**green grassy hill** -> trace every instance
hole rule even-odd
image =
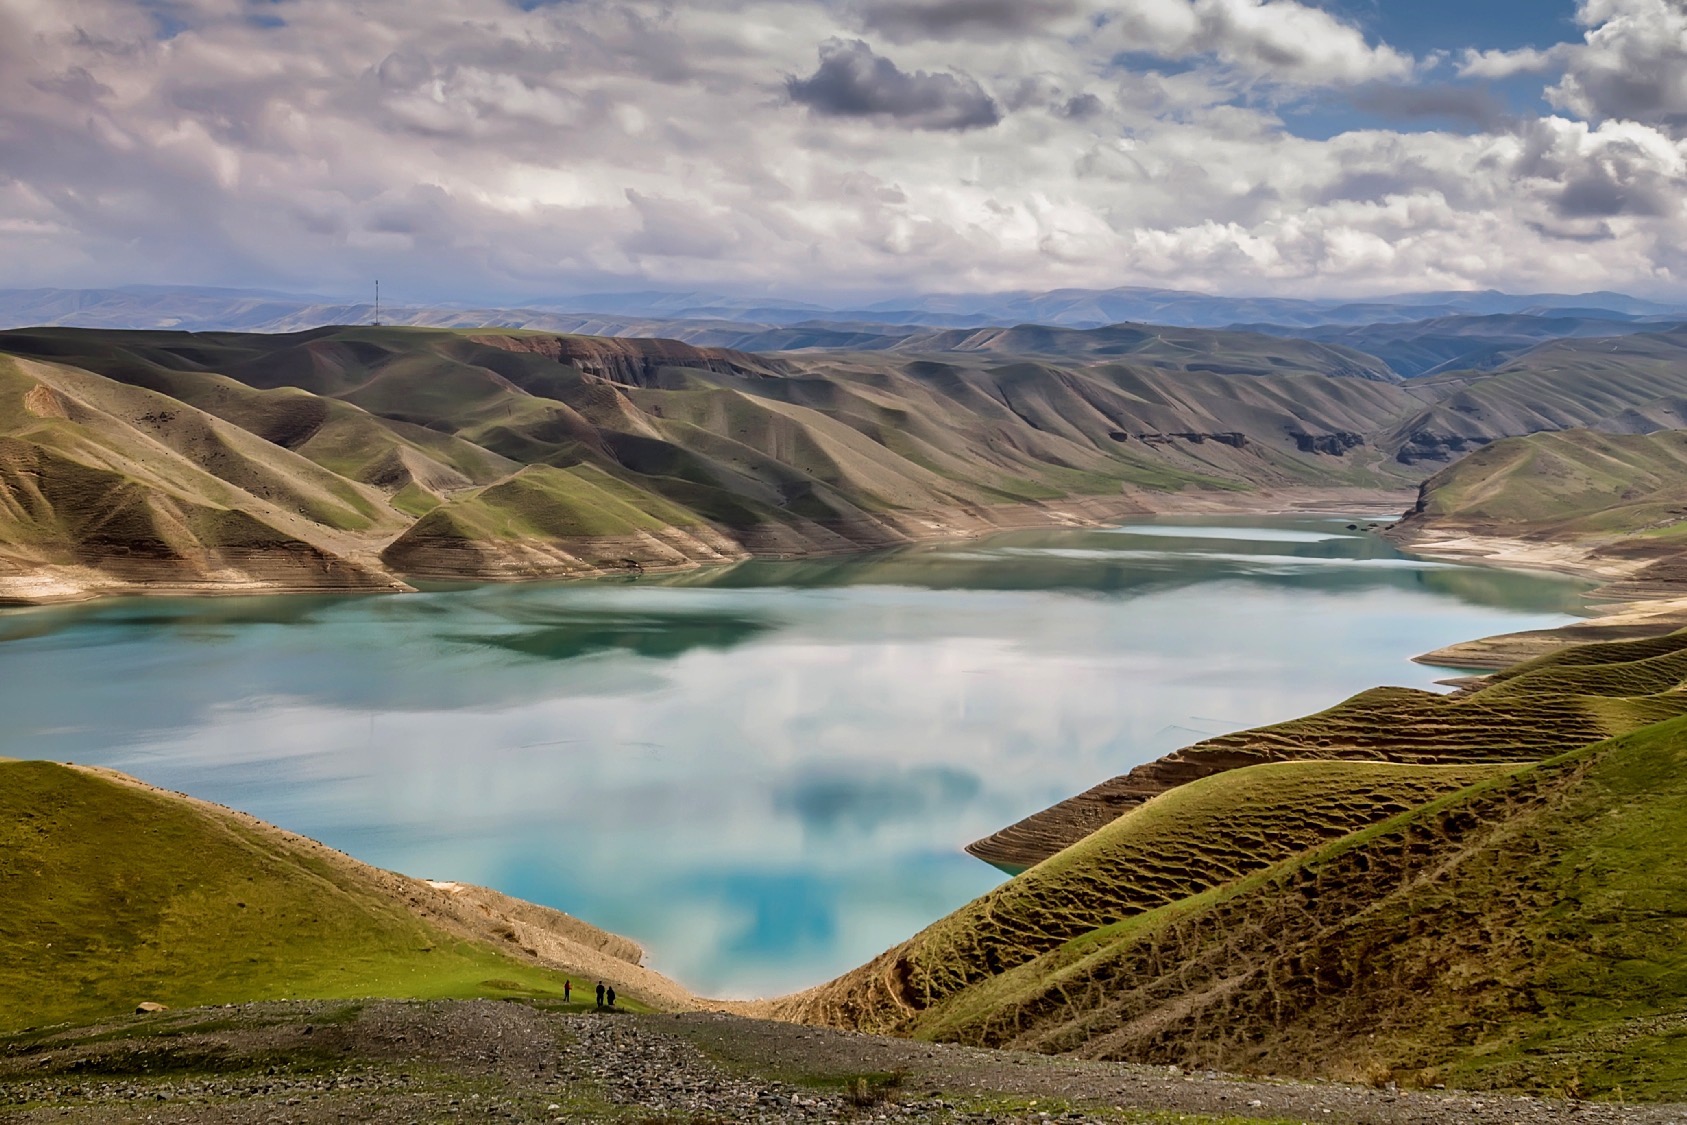
[[[1687,632],[1650,640],[1578,646],[1518,666],[1437,705],[1372,692],[1320,715],[1181,752],[1208,767],[1203,779],[1173,787],[858,971],[777,1004],[785,1016],[841,1025],[889,1027],[921,1037],[1070,1054],[1299,1076],[1677,1099],[1687,1096],[1687,875],[1679,856],[1687,815]],[[1439,791],[1427,766],[1384,768],[1388,758],[1470,764],[1444,773]],[[1242,765],[1249,760],[1299,759],[1295,765]]]
[[[1207,739],[1139,767],[1025,819],[969,846],[971,853],[1009,870],[1029,868],[1153,797],[1196,780],[1251,765],[1285,761],[1378,761],[1422,765],[1461,765],[1537,761],[1562,752],[1566,745],[1584,744],[1627,731],[1687,707],[1687,697],[1674,690],[1687,676],[1687,634],[1676,634],[1611,650],[1622,658],[1620,679],[1612,670],[1529,663],[1476,689],[1447,695],[1399,687],[1371,688],[1325,711],[1307,717]],[[1583,646],[1581,654],[1604,654],[1602,646]]]
[[[392,588],[393,581],[371,558],[378,545],[410,522],[382,494],[235,425],[156,392],[120,384],[81,369],[0,355],[0,572],[41,567],[100,566],[109,582],[307,589],[328,585],[340,588]]]
[[[1687,883],[1674,857],[1686,826],[1687,720],[1677,719],[1518,770],[1249,878],[1087,935],[955,998],[921,1024],[921,1033],[944,1039],[1294,1075],[1443,1082],[1457,1085],[1673,1099],[1687,1094],[1687,921],[1680,909]]]
[[[1432,477],[1423,487],[1421,500],[1409,521],[1445,529],[1468,529],[1538,538],[1607,541],[1633,536],[1662,541],[1687,536],[1687,431],[1678,430],[1639,435],[1605,434],[1581,429],[1504,440],[1485,448]]]
[[[1436,474],[1421,486],[1417,505],[1388,535],[1404,544],[1474,544],[1479,551],[1494,540],[1520,542],[1523,550],[1555,552],[1561,562],[1579,562],[1612,578],[1600,593],[1611,598],[1680,598],[1687,589],[1687,429],[1636,435],[1569,430],[1497,441]]]
[[[1465,787],[1505,768],[1497,765],[1411,766],[1372,762],[1285,762],[1237,769],[1174,788],[1128,812],[845,977],[776,1003],[780,1017],[894,1034],[917,1028],[930,1009],[965,989],[1097,929],[1189,897]]]
[[[67,1021],[92,1021],[129,1012],[143,1000],[175,1007],[287,998],[534,996],[560,998],[564,977],[605,972],[629,995],[669,1007],[684,993],[627,960],[594,954],[594,948],[614,948],[607,936],[567,919],[570,946],[554,945],[550,959],[522,952],[512,923],[506,938],[465,925],[446,893],[424,883],[368,868],[333,851],[228,811],[107,776],[50,763],[0,760],[0,1016],[0,1031]]]

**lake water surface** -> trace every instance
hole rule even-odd
[[[966,843],[1092,784],[1200,738],[1311,712],[1378,683],[1426,686],[1448,673],[1411,664],[1409,657],[1464,638],[1567,622],[1587,587],[1573,580],[1411,559],[1338,518],[1167,518],[1104,531],[1026,532],[870,556],[738,566],[637,581],[499,586],[362,598],[140,599],[0,613],[0,754],[101,764],[246,811],[388,869],[482,884],[563,909],[644,943],[652,965],[706,995],[765,996],[816,983],[863,961],[1000,881],[1000,873],[961,852]]]

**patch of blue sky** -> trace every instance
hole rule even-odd
[[[1375,129],[1402,133],[1435,132],[1475,133],[1503,127],[1508,119],[1533,117],[1553,111],[1544,96],[1551,75],[1522,74],[1501,81],[1460,79],[1456,67],[1465,50],[1510,50],[1525,47],[1545,48],[1581,37],[1575,18],[1575,0],[1305,0],[1360,28],[1372,44],[1387,43],[1429,65],[1415,82],[1397,87],[1323,88],[1295,96],[1283,90],[1242,94],[1238,104],[1252,104],[1277,114],[1290,134],[1321,141],[1349,131]],[[1173,61],[1140,52],[1124,52],[1110,61],[1115,68],[1174,76],[1205,64],[1200,59]]]
[[[1543,48],[1559,42],[1581,38],[1574,19],[1576,0],[1311,0],[1324,9],[1362,28],[1373,42],[1381,41],[1422,58],[1436,51],[1511,49],[1528,46]]]
[[[161,41],[167,41],[175,38],[192,27],[188,20],[174,0],[140,0],[140,6],[153,20],[156,26],[156,36]]]

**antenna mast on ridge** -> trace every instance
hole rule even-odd
[[[378,327],[381,325],[380,314],[380,305],[379,282],[377,278],[375,285],[374,326]]]

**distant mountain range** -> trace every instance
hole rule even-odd
[[[1114,289],[983,296],[940,295],[851,309],[705,293],[642,292],[580,295],[510,308],[440,304],[382,308],[382,322],[394,326],[525,329],[573,335],[672,339],[697,346],[759,353],[824,351],[929,354],[982,351],[1098,362],[1153,350],[1175,352],[1191,330],[1222,327],[1245,350],[1285,367],[1297,366],[1308,352],[1306,345],[1269,345],[1268,337],[1300,340],[1344,356],[1355,374],[1392,381],[1461,370],[1493,370],[1544,342],[1657,332],[1687,322],[1687,310],[1614,293],[1509,295],[1495,292],[1409,294],[1365,303],[1220,297],[1168,290]],[[288,333],[325,326],[369,324],[376,317],[373,304],[259,290],[138,286],[113,289],[0,290],[0,326]]]
[[[520,320],[561,314],[612,319],[725,322],[774,327],[814,324],[898,327],[1010,327],[1023,324],[1091,328],[1129,322],[1182,327],[1308,328],[1414,322],[1447,317],[1514,315],[1624,320],[1687,317],[1687,303],[1666,304],[1612,292],[1514,295],[1495,291],[1404,294],[1361,301],[1218,296],[1175,290],[1126,287],[1104,290],[1067,289],[999,294],[940,294],[839,306],[702,292],[643,292],[597,293],[525,301],[503,307],[457,303],[394,306],[388,314],[404,323],[434,323],[434,318],[460,318],[467,314]],[[371,322],[373,304],[320,295],[257,290],[166,286],[131,286],[105,289],[0,289],[0,327],[72,326],[132,329],[169,328],[198,331],[264,331]]]

